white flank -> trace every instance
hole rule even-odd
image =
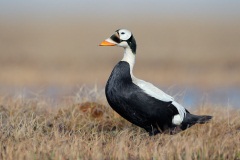
[[[135,53],[134,55],[129,47],[128,47],[126,48],[125,49],[124,56],[122,60],[128,62],[130,66],[130,72],[132,79],[133,83],[140,87],[144,92],[150,96],[162,101],[167,102],[173,102],[171,103],[175,106],[179,113],[179,116],[176,115],[173,117],[177,116],[175,117],[177,118],[173,118],[172,123],[178,125],[182,122],[185,116],[186,112],[185,108],[179,104],[175,101],[174,102],[174,98],[164,92],[152,84],[143,80],[141,80],[135,77],[132,72],[135,62]]]
[[[182,122],[183,121],[180,115],[178,114],[174,116],[172,120],[172,123],[176,125],[180,125]]]
[[[184,107],[175,101],[172,102],[172,103],[177,109],[179,113],[181,119],[181,123],[182,122],[186,114],[186,111]]]

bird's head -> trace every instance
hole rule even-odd
[[[135,55],[136,51],[136,42],[132,34],[129,30],[123,29],[118,29],[120,30],[116,30],[114,34],[109,38],[108,38],[102,42],[99,46],[117,46],[125,48],[130,48]]]

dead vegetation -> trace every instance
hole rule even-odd
[[[76,102],[76,97],[61,103],[65,105],[57,107],[51,107],[47,102],[42,99],[26,99],[10,97],[1,97],[0,102],[0,159],[4,160],[25,159],[60,159],[64,160],[69,159],[240,159],[240,110],[224,106],[204,105],[193,112],[199,114],[210,114],[215,117],[210,123],[202,125],[197,125],[183,132],[173,135],[164,134],[151,137],[143,130],[131,124],[120,117],[110,108],[104,100],[96,100],[96,102],[87,101],[85,102]]]

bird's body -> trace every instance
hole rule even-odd
[[[175,107],[171,106],[171,102],[166,102],[160,101],[153,97],[149,96],[143,92],[141,88],[132,82],[132,79],[130,73],[130,68],[128,63],[124,61],[120,61],[114,68],[105,88],[106,96],[109,103],[112,108],[123,117],[134,124],[143,128],[149,132],[149,133],[154,134],[159,133],[158,127],[162,129],[162,130],[167,127],[172,127],[172,116],[179,113]]]
[[[163,132],[167,130],[172,131],[177,125],[183,130],[197,123],[204,123],[212,118],[211,116],[199,116],[190,114],[186,109],[175,101],[174,98],[168,95],[150,83],[144,81],[137,78],[133,75],[133,67],[135,63],[136,47],[136,42],[130,31],[123,29],[120,30],[117,30],[115,34],[108,39],[101,43],[101,45],[117,45],[123,47],[125,50],[123,59],[115,66],[110,76],[106,85],[105,91],[108,103],[114,110],[124,118],[136,125],[143,128],[151,135],[155,135]]]

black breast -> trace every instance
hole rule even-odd
[[[130,67],[128,63],[121,60],[114,68],[110,76],[106,85],[105,91],[108,103],[116,112],[129,121],[134,124],[146,129],[149,133],[154,132],[160,132],[159,127],[162,131],[166,128],[171,127],[172,123],[171,122],[174,115],[178,114],[177,109],[173,106],[171,101],[169,102],[164,102],[156,99],[144,93],[142,89],[133,83],[130,73]]]

